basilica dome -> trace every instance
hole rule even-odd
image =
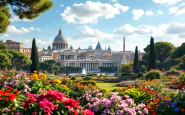
[[[54,39],[54,40],[52,44],[52,49],[55,50],[59,50],[68,49],[68,44],[66,39],[62,34],[62,30],[60,29],[58,34]]]
[[[62,30],[60,28],[59,33],[56,37],[55,36],[54,42],[58,42],[57,43],[59,42],[62,43],[66,43],[67,42],[66,38],[62,35]]]

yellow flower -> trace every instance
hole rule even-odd
[[[12,107],[12,110],[16,110],[16,108],[14,107]]]

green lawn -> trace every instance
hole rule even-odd
[[[104,88],[109,91],[115,89],[119,89],[123,87],[117,87],[116,84],[118,83],[96,83],[96,85],[100,88]]]

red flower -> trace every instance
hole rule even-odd
[[[70,114],[74,115],[78,115],[78,111],[76,110],[74,110],[70,112],[72,113]]]
[[[86,109],[82,111],[82,114],[85,115],[95,115],[93,114],[95,113],[88,109]]]
[[[66,108],[70,109],[75,107],[78,108],[79,108],[79,102],[78,102],[74,100],[69,98],[69,99],[63,101]]]
[[[148,88],[145,88],[145,90],[148,90]]]
[[[16,96],[15,94],[8,94],[8,97],[9,101],[15,101],[13,100],[17,97]]]
[[[7,91],[8,90],[12,90],[12,89],[10,86],[6,86]]]

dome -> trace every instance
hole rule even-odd
[[[62,30],[60,28],[59,33],[56,37],[55,36],[54,43],[55,41],[58,42],[67,42],[66,38],[62,35]]]

